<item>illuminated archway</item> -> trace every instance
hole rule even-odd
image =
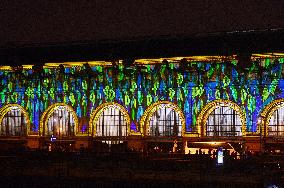
[[[246,134],[246,119],[245,114],[241,108],[235,103],[228,100],[219,99],[221,100],[216,100],[209,103],[202,109],[197,119],[197,128],[199,135],[204,136],[211,136],[211,134],[209,134],[211,130],[208,130],[208,135],[207,132],[207,127],[209,128],[208,124],[210,120],[208,119],[211,114],[215,116],[216,115],[223,117],[216,120],[219,121],[226,121],[227,126],[229,131],[224,131],[224,133],[219,131],[217,132],[217,136],[245,136]],[[240,129],[242,130],[234,130],[230,129],[230,125],[235,129],[235,124],[239,124]],[[225,119],[227,115],[232,115],[232,119]],[[213,136],[215,135],[215,128],[212,132]],[[219,122],[221,127],[224,122]]]
[[[104,103],[97,107],[92,113],[90,117],[89,125],[93,134],[94,137],[122,137],[127,136],[131,132],[130,127],[130,119],[129,115],[127,111],[123,106],[119,104],[114,102],[109,102],[111,103]]]
[[[264,108],[260,115],[258,123],[258,133],[260,133],[264,136],[284,136],[284,99],[278,99],[271,102],[271,103]],[[261,127],[261,131],[260,129]]]
[[[7,136],[24,136],[29,135],[30,129],[30,119],[28,113],[24,108],[17,104],[10,104],[3,106],[0,110],[0,124],[1,122],[0,131],[0,135]]]
[[[66,137],[70,136],[74,136],[77,134],[78,130],[78,119],[76,114],[72,107],[63,103],[57,103],[48,107],[48,108],[42,115],[40,122],[40,135],[45,136],[50,136],[52,135]]]
[[[171,102],[167,101],[159,101],[149,106],[145,111],[140,121],[142,135],[147,136],[159,136],[157,135],[166,136],[183,136],[185,132],[185,120],[184,115],[181,109],[175,104]],[[165,123],[162,126],[161,123]],[[158,134],[155,132],[158,131]],[[160,117],[163,116],[162,118]]]

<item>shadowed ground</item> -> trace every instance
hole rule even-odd
[[[258,156],[236,160],[226,158],[223,166],[216,166],[215,160],[205,155],[166,155],[158,154],[146,157],[140,155],[135,153],[107,153],[103,154],[87,153],[53,153],[31,152],[14,154],[3,154],[0,158],[0,179],[1,187],[161,187],[259,187],[266,187],[273,184],[278,185],[283,184],[284,172],[282,168],[284,163],[283,157],[263,156]]]

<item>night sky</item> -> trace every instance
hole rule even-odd
[[[107,40],[123,40],[139,38],[156,37],[167,36],[171,37],[180,36],[186,36],[205,35],[209,33],[240,30],[261,30],[269,28],[284,28],[284,0],[233,0],[229,1],[223,0],[203,0],[189,1],[133,0],[80,0],[75,3],[65,0],[59,1],[45,0],[39,1],[23,0],[0,0],[0,47],[17,45],[52,44]]]

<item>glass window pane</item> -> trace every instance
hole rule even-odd
[[[2,119],[0,131],[0,135],[7,136],[21,136],[25,134],[26,122],[26,118],[24,114],[19,107],[11,107],[9,111],[5,114],[3,119]]]
[[[157,106],[155,111],[149,121],[150,121],[150,125],[148,131],[147,131],[149,136],[181,136],[182,125],[178,112],[177,112],[170,106],[166,104],[160,104],[162,105]]]
[[[74,131],[75,121],[73,115],[67,107],[63,106],[58,106],[53,112],[51,116],[49,117],[47,125],[47,129],[45,134],[49,136],[53,135],[59,137],[73,136],[75,129]]]
[[[97,131],[96,132],[96,136],[127,136],[127,124],[124,116],[119,107],[114,105],[110,105],[102,111],[96,123],[96,127]]]
[[[272,117],[270,118],[268,130],[268,135],[271,136],[280,136],[280,137],[284,136],[284,107],[281,107],[279,108],[273,112]]]
[[[207,120],[206,127],[206,136],[222,136],[227,137],[238,136],[242,136],[242,126],[240,116],[236,111],[231,108],[227,106],[217,106],[214,110],[209,116]]]

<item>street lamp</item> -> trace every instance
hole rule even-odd
[[[262,154],[262,133],[263,135],[262,129],[263,127],[261,126],[264,126],[263,123],[264,118],[261,116],[259,117],[257,123],[258,121],[258,126],[260,130],[260,151]]]

